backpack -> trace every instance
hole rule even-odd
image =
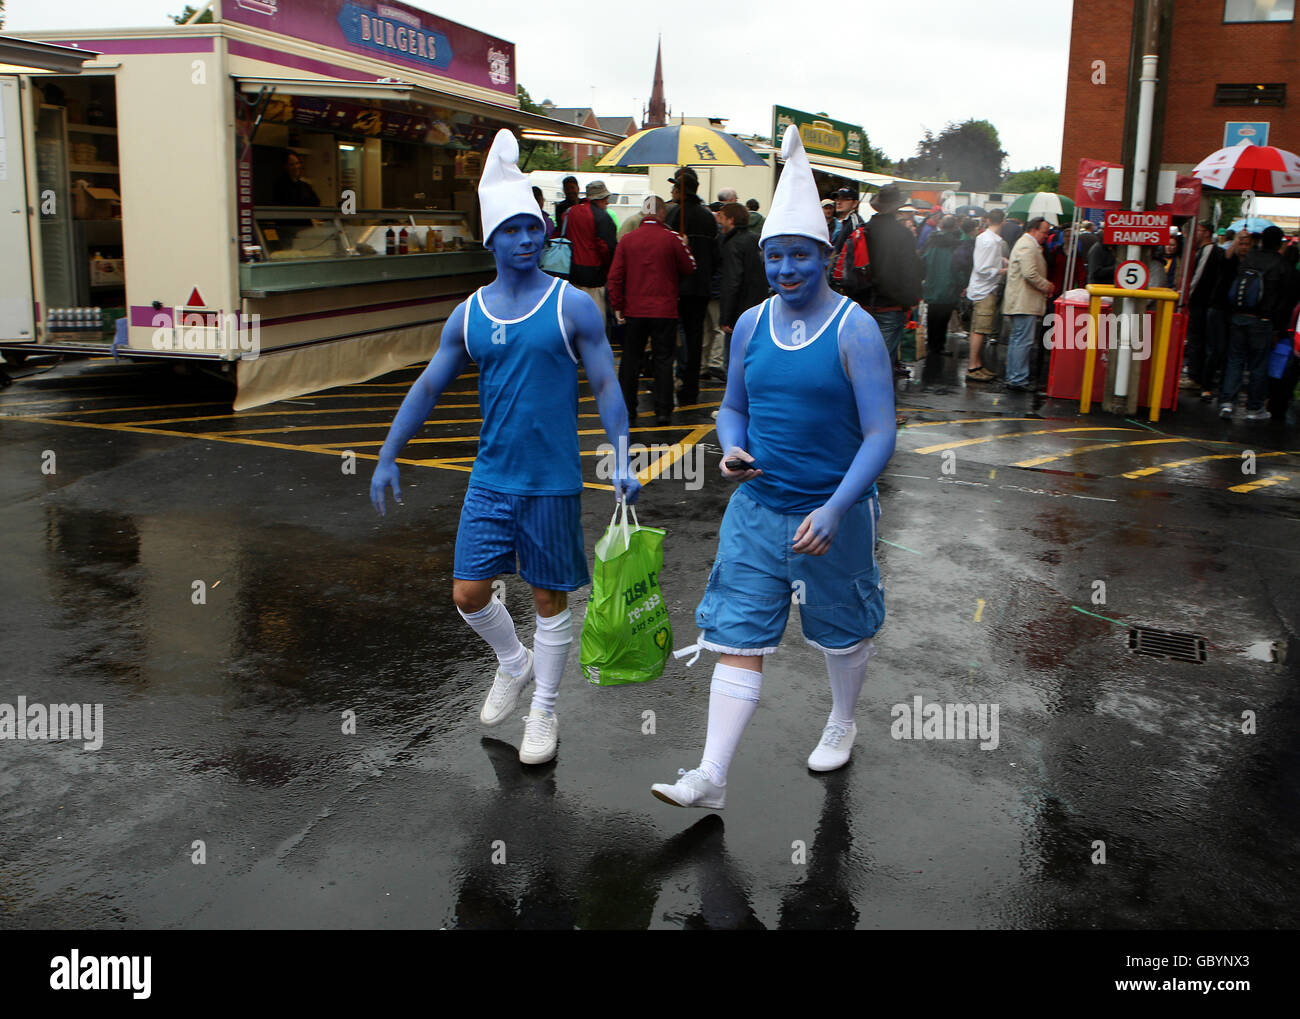
[[[831,280],[843,293],[859,303],[869,296],[872,279],[869,252],[866,244],[865,225],[856,228],[846,237],[842,237],[832,258]]]
[[[1243,266],[1238,272],[1232,284],[1230,292],[1230,302],[1233,308],[1240,311],[1252,312],[1260,308],[1264,300],[1264,274],[1257,268]]]

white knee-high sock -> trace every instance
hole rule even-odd
[[[518,639],[512,618],[502,602],[493,598],[485,608],[475,613],[466,613],[458,608],[460,615],[494,650],[502,667],[512,675],[517,677],[523,673],[527,664],[527,653],[525,647]]]
[[[718,663],[715,668],[711,684],[707,737],[700,767],[716,785],[725,785],[728,771],[741,737],[758,704],[763,673]]]
[[[848,652],[837,654],[826,652],[825,656],[833,702],[830,719],[848,724],[853,721],[857,701],[866,677],[867,663],[873,651],[871,641],[867,640]]]
[[[556,615],[549,617],[536,616],[537,629],[534,640],[534,665],[535,685],[531,708],[554,712],[560,682],[572,640],[572,619],[570,610],[566,608]]]

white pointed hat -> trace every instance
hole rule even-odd
[[[829,236],[821,201],[798,130],[793,124],[785,129],[781,152],[784,165],[770,208],[761,232],[760,245],[775,236],[788,235],[804,236],[829,245]]]
[[[485,160],[483,172],[478,185],[483,239],[485,246],[494,231],[503,221],[520,214],[530,214],[536,216],[540,222],[545,223],[528,178],[518,167],[519,148],[517,140],[511,131],[502,128],[495,137]]]

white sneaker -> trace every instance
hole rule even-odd
[[[558,719],[556,714],[539,709],[532,709],[524,719],[525,723],[524,735],[519,749],[519,760],[525,764],[541,764],[552,760],[556,754],[558,735]]]
[[[1265,407],[1257,410],[1248,412],[1245,416],[1245,420],[1250,421],[1266,421],[1271,419],[1271,414]]]
[[[1219,416],[1224,419],[1231,419],[1233,416],[1233,405],[1230,403],[1221,403],[1219,410]]]
[[[856,723],[844,723],[831,719],[827,724],[818,745],[808,758],[807,765],[810,770],[821,772],[833,771],[842,767],[849,761],[852,747],[857,735]]]
[[[481,710],[480,717],[481,723],[487,726],[496,726],[505,720],[507,716],[515,710],[520,694],[533,679],[533,652],[525,648],[527,656],[527,664],[524,673],[518,677],[514,677],[502,667],[498,668],[491,688]]]
[[[653,795],[664,802],[681,807],[696,807],[721,809],[725,807],[726,791],[725,786],[719,786],[710,781],[701,769],[695,769],[688,772],[684,769],[679,769],[679,780],[671,785],[659,783],[652,785],[651,790]]]

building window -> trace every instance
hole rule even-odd
[[[1294,20],[1295,0],[1225,0],[1224,22],[1258,22],[1281,21],[1288,22]]]
[[[1218,84],[1215,89],[1214,104],[1220,106],[1284,106],[1286,102],[1286,86],[1283,82],[1269,84]]]

